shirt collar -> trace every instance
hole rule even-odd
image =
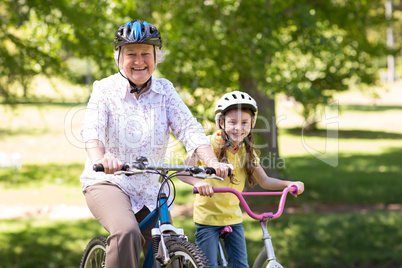
[[[119,77],[119,81],[121,84],[121,85],[118,90],[119,90],[119,96],[123,99],[125,98],[127,94],[130,94],[131,88],[129,83],[127,79],[123,77],[120,73],[116,73]],[[157,82],[157,78],[153,75],[151,77],[151,86],[149,90],[147,91],[153,91],[156,93],[166,95],[166,93],[164,89],[163,88],[162,84],[161,84]],[[126,77],[126,76],[123,70],[120,70],[121,73]]]

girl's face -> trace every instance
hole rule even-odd
[[[122,47],[122,57],[121,61],[122,67],[126,75],[134,84],[139,85],[143,85],[149,78],[152,75],[155,68],[154,51],[152,45],[144,44],[129,44]]]
[[[253,124],[252,115],[251,111],[245,110],[234,109],[229,111],[225,113],[225,121],[222,119],[219,120],[221,128],[225,130],[230,140],[235,144],[233,145],[238,145],[250,132]]]

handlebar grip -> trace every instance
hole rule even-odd
[[[94,164],[93,166],[93,170],[97,172],[104,172],[104,166],[101,164]],[[130,166],[126,163],[124,163],[122,168],[121,170],[125,171],[129,170]]]
[[[206,174],[210,175],[212,174],[216,174],[216,170],[215,169],[210,167],[206,167],[205,170]],[[230,176],[232,174],[232,170],[230,168],[228,171],[228,176]]]
[[[104,172],[104,166],[101,164],[94,164],[93,166],[93,170],[97,172]]]
[[[290,190],[290,193],[295,196],[297,196],[298,192],[298,187],[295,185],[290,186],[294,189]]]

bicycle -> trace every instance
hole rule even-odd
[[[276,261],[276,259],[273,246],[272,241],[267,228],[268,221],[276,219],[281,216],[285,204],[287,193],[289,192],[296,197],[298,191],[297,186],[293,185],[284,189],[283,191],[269,192],[238,192],[237,190],[230,188],[214,188],[214,193],[232,193],[236,195],[247,214],[252,218],[260,221],[263,234],[263,239],[264,245],[257,256],[252,267],[257,268],[265,267],[270,268],[284,268],[281,264]],[[279,203],[277,213],[269,212],[265,212],[259,215],[254,214],[249,207],[243,196],[261,196],[264,195],[280,195],[281,197]],[[221,228],[219,235],[221,239],[218,240],[218,246],[220,258],[218,262],[220,267],[224,268],[228,267],[228,265],[221,242],[227,235],[230,235],[231,229],[229,225]],[[193,193],[198,193],[197,189],[193,188]]]
[[[216,171],[212,168],[199,166],[199,167],[192,166],[164,164],[158,165],[150,165],[145,157],[138,157],[134,163],[124,165],[123,170],[115,173],[117,175],[124,174],[128,176],[147,173],[160,174],[160,190],[158,196],[157,206],[139,225],[141,231],[143,231],[148,227],[157,219],[157,224],[152,230],[152,241],[144,259],[143,267],[153,267],[154,261],[160,267],[209,267],[208,260],[202,251],[194,244],[189,241],[182,228],[176,228],[172,223],[169,216],[168,208],[173,204],[175,193],[175,188],[171,178],[175,176],[178,172],[185,172],[185,175],[191,176],[202,179],[211,178],[222,180],[224,179],[214,175]],[[87,268],[91,267],[105,268],[106,246],[106,237],[102,236],[97,236],[89,242],[83,254],[79,268]],[[94,171],[103,171],[103,166],[99,165],[94,165]],[[163,186],[170,183],[169,191],[165,192]],[[169,195],[173,194],[173,200],[168,204]]]

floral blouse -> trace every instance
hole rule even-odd
[[[92,94],[88,103],[81,133],[82,138],[84,143],[90,140],[99,140],[105,145],[105,157],[114,157],[123,162],[132,162],[139,156],[145,156],[151,164],[163,164],[167,148],[175,146],[174,142],[169,142],[170,130],[177,139],[182,142],[190,156],[200,145],[210,145],[202,127],[193,116],[176,91],[171,82],[165,79],[158,79],[153,76],[150,89],[141,95],[137,100],[134,95],[130,93],[130,87],[128,81],[118,73],[94,83]],[[103,181],[108,181],[117,185],[130,196],[133,211],[137,213],[144,206],[151,210],[155,208],[157,195],[159,188],[159,175],[149,174],[131,176],[107,174],[93,171],[91,162],[88,158],[85,164],[85,168],[80,178],[83,190],[90,185]]]

